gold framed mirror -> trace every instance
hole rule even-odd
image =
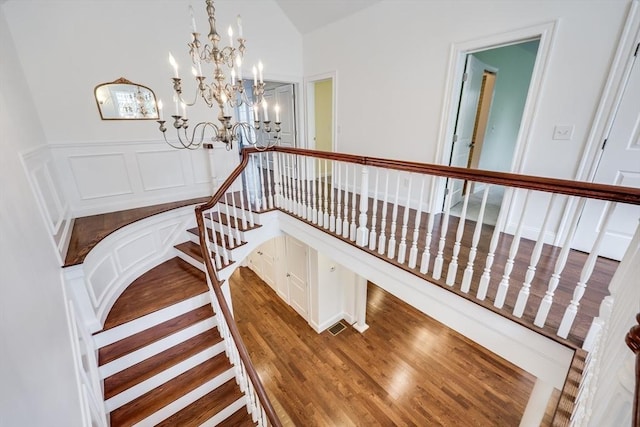
[[[100,114],[102,120],[158,120],[159,116],[157,102],[154,92],[149,88],[143,85],[137,84],[122,77],[114,81],[101,84],[95,87],[94,94]]]

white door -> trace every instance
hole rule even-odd
[[[476,117],[484,70],[491,68],[473,56],[467,55],[463,85],[462,86],[458,115],[454,135],[454,141],[451,156],[450,165],[453,166],[467,168],[468,164]],[[461,201],[464,181],[460,180],[454,180],[452,186],[451,207]]]
[[[275,102],[280,106],[281,134],[280,146],[289,147],[297,147],[296,138],[295,113],[295,101],[294,84],[287,84],[275,88]],[[275,111],[273,116],[275,119]]]
[[[306,321],[308,317],[308,265],[307,246],[299,241],[289,236],[286,236],[287,279],[289,290],[289,303]]]
[[[274,238],[261,245],[260,250],[260,256],[262,260],[262,279],[270,286],[275,290],[276,288],[276,279],[275,281],[276,273],[275,265],[276,253],[276,239]]]
[[[636,60],[629,78],[594,178],[593,182],[640,188],[640,66]],[[599,251],[600,255],[618,260],[621,259],[629,244],[632,236],[637,227],[640,216],[640,206],[625,205],[619,204],[615,208],[608,222],[607,231]],[[601,228],[606,204],[600,201],[588,200],[584,208],[573,242],[573,247],[579,250],[590,252],[594,242]]]

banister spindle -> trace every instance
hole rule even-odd
[[[249,224],[252,228],[254,225],[254,218],[252,208],[251,198],[250,181],[250,177],[249,168],[247,168],[246,170],[245,168],[244,179],[245,177],[244,182],[245,182],[247,187],[246,190],[247,204]]]
[[[360,201],[360,205],[359,226],[357,230],[357,234],[356,245],[365,247],[368,243],[369,231],[367,228],[368,216],[367,217],[368,205],[368,167],[363,165],[361,168],[361,178]]]
[[[265,153],[258,153],[259,163],[259,168],[258,168],[260,180],[261,196],[262,194],[261,201],[261,210],[266,210],[268,206],[267,196],[265,190],[263,159]]]
[[[496,222],[490,243],[489,248],[485,262],[484,270],[480,279],[479,285],[476,297],[481,300],[485,300],[491,276],[491,269],[494,261],[496,248],[500,237],[501,231],[506,215],[506,209],[501,209]],[[509,186],[505,191],[503,200],[510,200],[513,189]]]
[[[401,179],[399,172],[396,177],[396,185],[395,198],[393,206],[392,211],[391,225],[387,251],[387,257],[391,259],[395,258],[396,244],[396,239],[395,235],[397,226],[397,216],[399,199],[400,179]]]
[[[336,227],[335,204],[335,168],[336,164],[335,161],[331,161],[331,168],[330,191],[330,204],[329,227],[329,232],[335,232]]]
[[[253,178],[252,183],[254,191],[254,210],[259,213],[262,203],[261,201],[262,197],[260,190],[258,172],[258,164],[256,160],[256,156],[255,153],[252,157],[252,176]]]
[[[296,215],[302,217],[304,216],[303,212],[304,204],[302,200],[302,193],[301,172],[301,165],[299,160],[301,156],[295,155],[295,163],[294,168],[295,172],[296,192]]]
[[[229,253],[227,249],[227,239],[225,235],[222,213],[220,209],[220,203],[218,203],[218,219],[220,220],[219,224],[220,232],[220,245],[222,257],[223,265],[225,266],[229,265],[230,260],[229,257]]]
[[[382,209],[380,234],[378,241],[378,254],[382,255],[385,253],[386,243],[386,234],[387,214],[389,187],[389,176],[390,172],[388,168],[386,171],[385,186],[384,197]]]
[[[409,258],[408,267],[414,269],[417,263],[418,249],[417,245],[419,237],[419,230],[421,222],[422,212],[423,196],[426,176],[422,174],[419,198],[414,224],[414,229],[412,239],[412,243],[409,254]]]
[[[317,159],[318,175],[317,185],[318,189],[318,226],[324,227],[325,209],[324,211],[325,206],[324,202],[325,198],[324,191],[322,183],[323,176],[322,163],[322,159]]]
[[[446,188],[445,203],[445,207],[441,224],[440,232],[440,236],[438,244],[438,249],[434,263],[434,267],[432,277],[437,280],[441,279],[444,258],[443,257],[445,244],[447,236],[452,194],[452,185],[453,179],[449,178]]]
[[[410,207],[411,191],[413,178],[413,174],[409,174],[409,181],[407,191],[407,197],[405,205],[403,209],[403,222],[401,230],[401,238],[400,243],[398,246],[398,256],[397,260],[400,264],[404,264],[406,256],[406,238],[408,230],[408,224]]]
[[[275,198],[274,202],[276,207],[281,208],[283,207],[282,194],[281,176],[280,171],[280,153],[276,152],[272,152],[273,168],[273,175],[275,191]]]
[[[357,227],[356,223],[357,205],[356,201],[357,193],[357,166],[355,163],[353,166],[353,182],[351,204],[352,209],[351,214],[351,219],[349,233],[349,240],[356,242]]]
[[[323,213],[323,226],[325,229],[329,229],[329,216],[330,218],[329,212],[328,199],[329,201],[328,192],[329,188],[328,181],[328,174],[327,159],[324,159],[324,173],[323,196],[323,200],[324,204]]]
[[[466,220],[466,216],[468,205],[469,196],[470,197],[472,182],[467,180],[461,215],[459,219],[458,226],[456,232],[456,238],[452,253],[452,258],[448,268],[446,279],[445,281],[446,285],[452,286],[455,282],[458,270],[458,258],[460,250],[462,237],[463,237]]]
[[[544,243],[547,228],[556,196],[556,194],[552,193],[541,228],[539,232],[537,240],[531,255],[529,264],[522,287],[519,292],[513,313],[517,317],[522,317],[529,297],[531,284],[535,276],[536,268],[539,261]]]
[[[341,202],[342,198],[342,183],[341,178],[342,174],[341,169],[341,164],[336,161],[336,166],[338,178],[337,185],[337,203],[336,212],[335,235],[342,235],[342,219],[341,214],[342,210],[342,206]]]
[[[291,155],[285,153],[285,175],[287,191],[286,204],[286,210],[289,212],[293,212],[293,191],[294,191],[291,178],[292,171],[291,168]]]
[[[312,170],[310,182],[310,186],[312,205],[312,216],[311,220],[314,224],[318,224],[318,197],[316,179],[317,163],[313,157],[312,160]]]
[[[420,274],[427,274],[429,267],[431,255],[430,248],[434,223],[435,214],[433,210],[433,206],[435,194],[436,183],[438,179],[435,177],[431,177],[431,182],[430,191],[427,214],[428,214],[427,228],[425,236],[425,245],[421,259],[420,270]]]
[[[238,245],[241,244],[241,240],[238,214],[236,205],[235,196],[234,192],[230,193],[231,199],[233,216],[234,220],[234,237]],[[225,193],[225,197],[226,199],[226,195]]]
[[[228,193],[225,192],[222,204],[224,205],[226,217],[227,218],[226,222],[228,223],[226,224],[228,239],[230,249],[235,247],[234,241],[233,226],[232,227],[233,222],[232,217],[229,210],[229,203],[227,199]]]
[[[613,211],[617,203],[608,201],[605,203],[604,213],[599,232],[583,268],[581,272],[579,281],[574,289],[573,295],[569,305],[566,309],[559,328],[557,335],[563,338],[567,338],[578,311],[578,307],[586,289],[589,280],[593,272],[598,256],[599,249],[603,239],[607,233],[607,227]]]
[[[474,264],[477,253],[477,248],[480,238],[484,219],[484,215],[490,187],[490,184],[486,184],[483,195],[474,232],[472,239],[472,243],[469,254],[467,266],[464,271],[461,287],[461,291],[465,293],[469,292],[474,269]]]
[[[301,161],[299,165],[300,175],[300,183],[299,183],[301,190],[300,211],[300,215],[303,219],[308,220],[307,210],[308,206],[307,202],[308,176],[307,157],[301,157]]]
[[[636,322],[625,336],[625,342],[629,348],[635,355],[635,378],[633,403],[632,418],[632,426],[636,427],[640,426],[640,312],[636,316]]]
[[[549,281],[547,289],[538,309],[534,323],[537,327],[544,327],[548,315],[553,302],[555,291],[559,283],[562,271],[563,271],[567,261],[572,242],[578,222],[582,212],[586,199],[581,198],[573,217],[566,236],[560,253],[556,261],[553,272]]]
[[[307,157],[305,160],[305,179],[306,203],[307,209],[306,214],[306,218],[308,221],[313,222],[313,197],[312,190],[313,186],[312,182],[313,174],[313,169],[311,166],[312,158]]]
[[[243,180],[241,178],[239,184],[239,188],[240,209],[241,217],[241,222],[242,228],[243,230],[247,228],[247,217],[245,209],[244,190]]]
[[[504,304],[510,283],[510,275],[514,265],[516,255],[518,251],[521,238],[522,230],[524,223],[524,219],[527,211],[528,203],[530,199],[531,191],[526,189],[525,201],[515,234],[512,239],[507,261],[505,265],[503,275],[498,287],[497,294],[493,305],[498,308],[502,308]]]
[[[372,216],[372,221],[371,228],[369,236],[369,250],[376,250],[377,237],[376,228],[377,222],[378,200],[378,192],[379,172],[380,168],[376,168],[376,172],[375,179],[373,199]]]
[[[345,163],[345,175],[344,184],[345,188],[344,199],[344,207],[342,229],[342,237],[347,238],[349,237],[349,217],[348,219],[349,207],[348,205],[349,201],[349,193],[348,189],[349,175],[349,163]]]
[[[273,159],[273,152],[268,152],[270,153],[264,153],[267,158],[266,162],[267,164],[266,175],[267,173],[267,180],[268,202],[268,206],[269,210],[274,208],[274,204],[272,186],[272,175],[273,161],[270,169],[269,164],[269,157],[270,155]]]
[[[213,220],[212,212],[210,209],[208,212],[208,218],[209,218],[208,222],[211,226],[211,231],[212,231],[211,235],[207,239],[208,243],[210,239],[213,247],[208,248],[209,253],[213,252],[215,265],[217,270],[221,269],[222,267],[220,252],[217,242],[217,237],[215,227],[215,223]],[[205,213],[203,211],[203,217],[206,219]],[[206,225],[207,223],[205,220],[204,224]]]

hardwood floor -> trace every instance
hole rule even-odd
[[[334,337],[328,332],[318,334],[249,269],[240,267],[230,280],[235,317],[251,356],[268,392],[286,411],[295,425],[302,426],[400,425],[459,426],[514,426],[518,424],[533,385],[533,377],[373,285],[369,284],[367,319],[370,328],[362,335],[350,327]]]

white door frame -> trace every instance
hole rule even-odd
[[[538,25],[476,39],[470,41],[452,44],[450,51],[442,119],[440,123],[436,156],[436,163],[448,165],[452,144],[455,126],[466,56],[471,53],[520,43],[535,39],[540,40],[526,101],[523,113],[510,171],[514,173],[522,172],[527,147],[530,141],[530,133],[532,121],[538,107],[538,96],[545,76],[558,20],[549,22]],[[445,187],[443,182],[437,189],[433,204],[430,208],[436,210],[443,205]],[[511,201],[503,200],[503,205]]]
[[[314,86],[316,82],[328,80],[332,80],[332,151],[336,152],[338,148],[337,129],[337,71],[330,71],[330,72],[313,75],[304,79],[304,93],[306,109],[305,122],[306,134],[305,147],[311,149],[315,149],[315,122],[314,118],[315,108]]]

